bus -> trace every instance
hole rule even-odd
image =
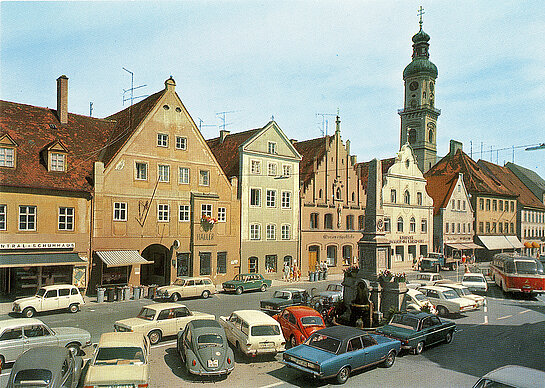
[[[523,293],[545,293],[545,275],[543,265],[539,260],[528,256],[523,256],[513,253],[499,253],[495,255],[490,267],[491,271],[491,276],[495,283],[506,293],[510,292]]]

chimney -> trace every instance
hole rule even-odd
[[[462,143],[458,141],[450,139],[450,148],[449,153],[451,156],[455,155],[458,150],[462,150],[463,152],[463,143]]]
[[[65,125],[68,121],[68,77],[65,75],[61,75],[57,80],[57,115],[60,123]]]
[[[220,130],[220,143],[221,145],[224,141],[226,137],[226,136],[230,134],[230,131],[226,130]]]
[[[290,139],[291,144],[294,145],[298,142],[297,139]]]

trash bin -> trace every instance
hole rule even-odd
[[[316,272],[310,272],[310,281],[312,282],[316,281]]]
[[[104,302],[105,294],[106,289],[101,287],[98,287],[97,290],[97,303],[102,303]]]
[[[154,299],[156,290],[157,289],[157,285],[150,285],[148,288],[148,298],[150,299]]]
[[[115,289],[112,287],[110,287],[106,289],[106,293],[107,301],[109,302],[113,302],[115,299]]]
[[[135,300],[140,299],[142,288],[139,286],[135,286],[133,289],[133,297]]]
[[[122,301],[123,299],[123,287],[116,287],[117,302],[118,301]]]
[[[131,288],[130,286],[126,286],[124,287],[123,288],[123,300],[130,300],[131,298]]]
[[[322,273],[323,273],[322,271],[318,271],[317,274],[317,279],[315,280],[319,281],[322,280]]]

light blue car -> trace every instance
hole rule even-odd
[[[317,331],[313,334],[302,344],[288,350],[284,353],[282,362],[287,366],[301,371],[319,379],[335,378],[341,385],[347,381],[351,372],[376,364],[381,364],[387,368],[392,366],[401,348],[401,342],[376,334],[369,334],[361,329],[345,326],[334,326]]]

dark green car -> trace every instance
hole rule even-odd
[[[263,292],[269,287],[271,286],[272,281],[264,278],[261,274],[251,273],[253,274],[240,274],[236,275],[234,279],[229,281],[224,282],[222,285],[224,292],[233,292],[238,295],[239,295],[246,291],[251,290],[259,290]]]
[[[443,342],[450,343],[456,330],[456,323],[443,319],[431,314],[423,312],[412,313],[408,312],[393,315],[389,323],[377,329],[377,332],[388,337],[400,340],[402,349],[408,349],[415,354],[419,354],[423,351],[424,347]]]
[[[300,305],[306,305],[309,300],[309,295],[307,291],[303,289],[290,288],[286,289],[280,290],[274,292],[273,297],[269,299],[261,301],[260,304],[261,310],[271,315],[280,313],[282,309],[289,306]]]

